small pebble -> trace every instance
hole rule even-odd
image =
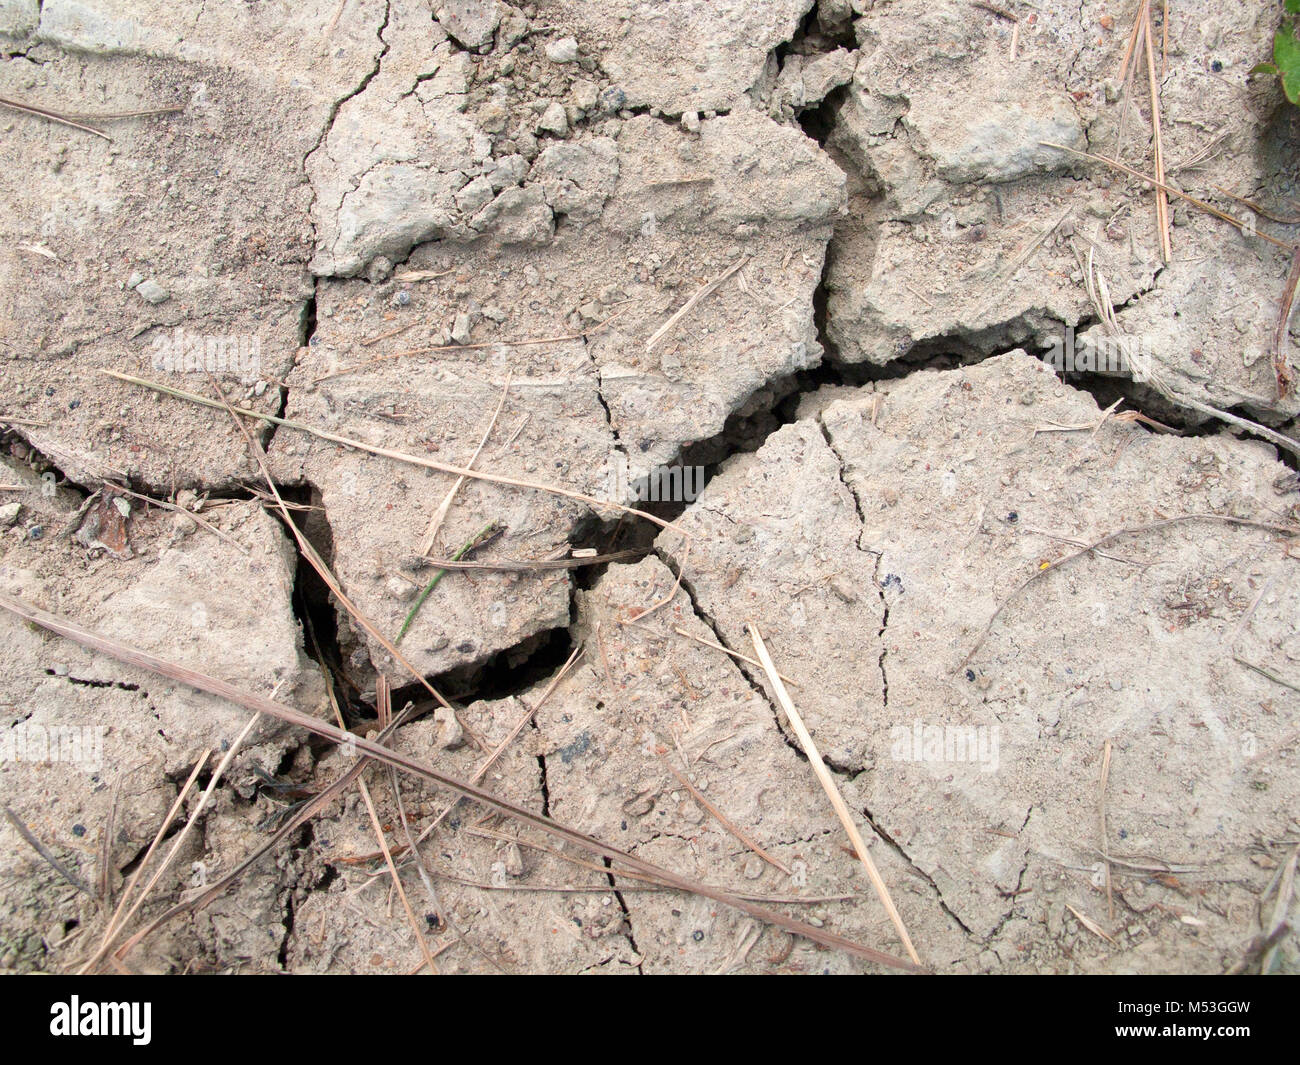
[[[443,749],[457,749],[465,744],[463,729],[452,710],[446,707],[439,706],[435,712],[434,718],[437,729],[437,745]]]
[[[564,107],[559,102],[552,102],[543,111],[536,127],[538,132],[546,132],[561,136],[568,131],[568,116]]]
[[[471,333],[471,322],[469,314],[465,312],[459,312],[456,316],[450,335],[452,340],[458,344],[465,344],[469,342]]]
[[[402,603],[410,600],[416,595],[416,588],[412,583],[394,575],[386,583],[386,590],[389,595]]]
[[[608,87],[600,93],[598,102],[601,109],[607,113],[614,113],[622,111],[626,104],[626,95],[624,91],[616,87]]]
[[[546,58],[555,63],[572,63],[578,61],[578,43],[572,36],[553,41],[546,45],[545,52]]]
[[[153,279],[147,279],[134,286],[136,293],[146,301],[152,304],[160,304],[170,299],[170,292]]]

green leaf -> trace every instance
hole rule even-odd
[[[1281,72],[1275,64],[1270,62],[1264,62],[1252,67],[1248,74],[1254,75],[1259,74],[1267,74],[1275,76],[1280,76]]]
[[[1300,43],[1290,29],[1282,29],[1276,32],[1274,43],[1274,62],[1280,70],[1284,92],[1292,103],[1300,105]]]
[[[1300,0],[1286,0],[1285,9],[1289,14],[1300,14]]]

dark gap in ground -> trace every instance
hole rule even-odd
[[[128,877],[138,868],[149,849],[152,839],[150,843],[142,845],[132,857],[127,860],[125,864],[119,866],[118,871],[123,877]]]
[[[61,675],[71,684],[96,688],[115,688],[126,691],[133,692],[140,691],[139,686],[133,683],[82,678],[75,677],[65,673]],[[52,668],[46,668],[44,671],[47,676],[61,676]]]
[[[593,513],[584,517],[576,526],[568,541],[571,551],[595,550],[600,556],[625,551],[635,551],[635,555],[624,560],[619,564],[635,564],[651,552],[656,534],[661,530],[657,525],[621,512],[617,518],[605,518]],[[575,590],[590,590],[609,569],[609,563],[576,568],[571,573]],[[665,520],[673,520],[677,514],[664,515],[664,511],[676,506],[678,515],[685,504],[650,504],[646,510]]]
[[[340,875],[337,868],[331,864],[325,864],[323,873],[320,878],[312,887],[312,891],[316,891],[323,890],[328,891],[334,882],[339,879]],[[304,827],[310,827],[310,822],[309,825]]]
[[[551,814],[550,805],[550,796],[545,755],[538,754],[536,758],[539,769],[539,780],[542,799],[542,815],[549,818]],[[533,728],[537,729],[534,723]]]
[[[78,482],[71,480],[51,457],[43,453],[26,439],[21,432],[11,428],[0,431],[0,450],[14,461],[25,465],[43,479],[46,473],[53,473],[55,488],[65,488],[78,493],[84,498],[92,491]]]
[[[840,47],[852,50],[857,47],[851,14],[837,21],[821,5],[813,4],[789,41],[777,46],[774,52],[779,67],[783,66],[787,57],[793,54],[804,55],[816,55],[831,52]]]
[[[317,328],[317,293],[319,281],[313,280],[312,294],[305,299],[299,316],[298,335],[298,348],[305,348],[313,343]],[[273,439],[281,426],[273,422],[264,422],[261,443],[264,450],[270,450]],[[287,386],[279,386],[279,402],[274,413],[277,418],[284,418],[288,407],[289,390]]]
[[[304,737],[304,742],[311,754],[313,763],[311,772],[314,773],[316,764],[331,751],[339,746],[331,740],[313,733]],[[284,776],[283,772],[277,775]]]
[[[748,663],[737,659],[735,664],[750,687],[768,706],[773,716],[778,734],[786,745],[802,760],[807,761],[807,756],[788,729],[775,701],[767,692],[759,678],[761,674]],[[710,630],[716,642],[722,646],[748,653],[752,653],[731,646],[724,637],[714,618],[701,606],[689,576],[683,574],[681,586],[689,598],[693,612]],[[824,755],[825,762],[833,771],[843,773],[847,771]],[[660,557],[664,564],[672,568],[667,558],[661,552]]]
[[[837,166],[849,176],[851,182],[863,183],[862,175],[850,172],[855,169],[842,154],[831,147],[831,135],[836,115],[848,95],[848,86],[841,86],[828,93],[825,98],[816,104],[801,111],[797,116],[797,122],[805,134],[812,139],[830,155]]]
[[[128,877],[137,870],[154,844],[154,840],[151,836],[148,842],[141,845],[137,851],[125,864],[118,866],[118,872],[124,877]],[[168,828],[159,841],[159,844],[169,841],[178,833],[184,829],[188,823],[188,818],[177,817]],[[199,794],[206,787],[211,775],[209,771],[205,779],[195,783]],[[173,780],[179,790],[192,769],[186,771],[180,780]]]
[[[315,281],[313,285],[312,294],[305,300],[300,314],[298,338],[299,347],[305,347],[311,345],[317,330],[317,289],[319,282]]]
[[[623,895],[617,887],[615,876],[612,870],[612,861],[608,858],[604,858],[603,862],[607,870],[607,879],[623,915],[623,921],[625,928],[625,935],[635,955],[641,956],[641,952],[637,944],[633,930],[630,910]],[[637,965],[638,972],[642,971],[641,966]]]
[[[305,652],[328,671],[333,681],[340,707],[348,724],[378,717],[374,705],[364,700],[360,686],[352,679],[340,644],[338,619],[332,595],[327,585],[303,554],[291,530],[285,530],[297,553],[294,587],[291,601],[294,615],[302,628]],[[311,484],[295,486],[276,486],[286,504],[295,504],[311,509],[288,509],[289,518],[327,565],[332,568],[334,551],[332,533],[322,505],[321,493]],[[277,511],[270,511],[284,521]]]
[[[285,778],[290,772],[296,759],[299,747],[287,747],[281,756],[280,760],[272,774],[275,778]]]
[[[1300,457],[1290,452],[1279,449],[1279,460],[1296,473],[1295,482],[1296,486],[1293,490],[1300,490]],[[1300,432],[1300,421],[1289,426],[1289,435],[1296,437]]]
[[[458,667],[430,678],[434,687],[451,701],[462,704],[483,700],[496,700],[518,695],[553,676],[568,658],[573,649],[572,634],[568,627],[551,629],[537,634],[492,655],[483,661]],[[399,710],[408,702],[414,702],[418,708],[430,701],[427,691],[419,683],[412,683],[394,691],[392,697],[395,710]]]
[[[287,964],[290,941],[295,927],[295,916],[294,895],[292,886],[285,891],[284,917],[283,922],[284,934],[277,952],[277,962],[283,971]]]
[[[869,809],[863,808],[861,814],[875,833],[900,859],[904,861],[917,877],[925,882],[932,890],[942,909],[968,936],[974,933],[947,904],[932,877],[920,869],[894,838],[881,827],[872,815]]]
[[[1092,396],[1100,409],[1105,410],[1118,400],[1122,401],[1119,410],[1136,411],[1167,425],[1184,438],[1212,437],[1226,435],[1241,439],[1256,440],[1273,448],[1278,460],[1293,470],[1300,469],[1300,457],[1253,432],[1212,417],[1202,417],[1194,411],[1176,404],[1149,386],[1126,376],[1093,372],[1068,372],[1057,374],[1065,384]],[[1285,435],[1288,427],[1267,425],[1256,412],[1242,405],[1224,408],[1225,412],[1247,420],[1255,421]],[[1138,422],[1146,432],[1158,433],[1162,431]]]
[[[874,382],[901,379],[919,371],[952,369],[977,363],[1019,349],[1035,355],[1037,346],[1031,328],[1016,321],[996,324],[984,330],[947,335],[916,342],[903,357],[882,366],[844,363],[828,332],[828,279],[835,257],[840,228],[855,224],[852,216],[839,222],[828,245],[822,279],[814,294],[814,316],[818,337],[825,353],[821,366],[796,374],[785,395],[769,413],[778,426],[793,421],[803,395],[827,385],[858,387]],[[1072,387],[1090,393],[1103,409],[1122,397],[1125,409],[1137,411],[1191,435],[1214,435],[1226,429],[1219,421],[1197,422],[1193,413],[1171,403],[1153,390],[1129,379],[1093,374],[1061,374],[1062,379]],[[818,105],[803,111],[796,117],[803,132],[830,153],[836,164],[848,175],[850,188],[868,188],[872,182],[835,148],[831,137],[836,115],[849,90],[841,86]],[[1094,316],[1087,316],[1073,326],[1078,333],[1098,323]],[[1295,456],[1284,454],[1283,460],[1294,467]],[[813,27],[813,12],[805,21],[805,30]],[[1251,413],[1233,409],[1233,413],[1249,419]],[[743,445],[737,450],[754,450]],[[1143,425],[1145,431],[1159,431]]]
[[[825,282],[814,293],[815,305],[822,308],[816,317],[820,341],[826,353],[818,366],[767,382],[755,398],[729,417],[718,435],[683,446],[678,461],[685,465],[704,465],[704,484],[709,482],[732,456],[756,452],[775,431],[798,420],[798,412],[803,399],[825,387],[859,388],[876,382],[898,380],[924,370],[940,371],[976,363],[1005,353],[1001,351],[979,351],[964,344],[960,338],[940,339],[920,347],[907,357],[882,365],[840,362],[824,329]],[[673,521],[684,509],[685,503],[663,505],[655,514]]]
[[[277,960],[283,970],[286,966],[290,942],[296,923],[296,910],[293,893],[303,885],[300,881],[285,884],[284,934],[277,952]],[[288,853],[294,857],[308,852],[315,840],[314,819],[310,819],[301,826],[295,840],[289,844]],[[337,867],[326,863],[319,877],[307,885],[305,894],[328,890],[339,877]]]

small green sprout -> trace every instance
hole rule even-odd
[[[1270,74],[1280,78],[1285,95],[1294,104],[1300,106],[1300,38],[1296,35],[1300,26],[1300,19],[1292,19],[1277,30],[1274,39],[1273,61],[1259,64],[1250,73]],[[1285,0],[1285,11],[1292,16],[1300,15],[1300,0]]]

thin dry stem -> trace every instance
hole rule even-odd
[[[463,475],[457,478],[435,511],[417,549],[418,554],[425,557],[432,551],[437,535],[457,493],[467,478]],[[466,465],[466,469],[472,469],[488,440],[496,424],[509,392],[512,376],[508,374],[502,389],[500,398],[483,435]]]
[[[373,445],[326,431],[307,424],[243,407],[237,407],[155,382],[102,368],[101,373],[122,381],[192,403],[216,409],[231,409],[236,413],[346,447],[416,466],[467,477],[476,480],[539,491],[573,500],[598,509],[612,509],[643,519],[689,539],[691,535],[676,525],[650,514],[612,501],[602,500],[557,486],[473,470]]]
[[[750,261],[751,256],[743,255],[720,275],[697,290],[678,311],[673,314],[647,341],[645,350],[649,354],[667,334],[706,297],[716,290],[729,278]]]
[[[913,963],[919,966],[921,962],[910,936],[886,886],[848,809],[807,728],[782,683],[764,642],[755,624],[750,621],[747,628],[770,685],[796,734],[814,772],[847,834],[876,892]]]
[[[689,791],[693,798],[711,814],[731,834],[761,859],[788,876],[792,874],[789,867],[767,851],[751,836],[728,818],[681,772],[677,770],[662,753],[656,752],[660,760],[673,776]]]

